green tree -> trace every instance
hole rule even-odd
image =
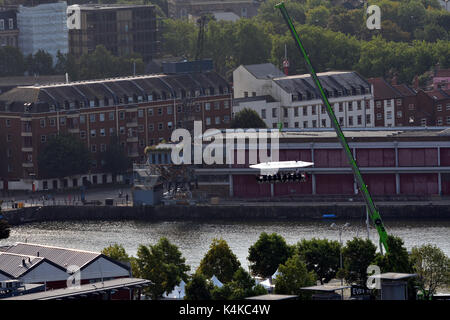
[[[31,74],[44,75],[49,75],[54,73],[53,64],[53,59],[51,55],[47,52],[41,49],[33,55],[27,55],[28,72]]]
[[[214,288],[213,286],[202,273],[195,273],[185,287],[185,300],[211,300],[212,298],[211,292]]]
[[[161,298],[164,292],[171,292],[175,286],[179,284],[181,280],[187,280],[187,272],[191,268],[185,264],[185,258],[183,258],[181,253],[176,245],[171,244],[167,238],[162,237],[157,244],[146,246],[141,244],[138,248],[136,260],[139,272],[139,276],[143,278],[151,281],[151,283],[147,290],[152,299],[155,300]]]
[[[69,134],[67,135],[59,135],[49,140],[44,148],[42,148],[38,156],[39,177],[51,178],[63,177],[86,173],[90,167],[90,153],[85,144],[78,138]]]
[[[407,250],[404,246],[403,240],[397,236],[388,235],[387,242],[389,250],[383,255],[377,254],[374,264],[378,265],[383,273],[390,272],[408,273],[412,273],[412,265]]]
[[[267,293],[267,290],[261,285],[257,285],[254,279],[250,275],[250,274],[241,267],[234,273],[232,281],[226,284],[221,288],[215,292],[213,290],[213,295],[214,299],[218,299],[239,300],[243,299],[247,297],[261,295]],[[218,295],[219,292],[222,295]]]
[[[235,51],[236,61],[238,65],[243,64],[254,64],[267,62],[270,57],[271,45],[271,37],[256,19],[240,19],[235,24],[235,40],[236,38]]]
[[[10,233],[10,227],[8,223],[4,218],[0,218],[0,240],[2,239],[6,239],[9,237]],[[1,206],[3,201],[1,199],[0,201],[0,217],[1,215],[1,210],[2,212]]]
[[[405,31],[410,33],[414,32],[416,28],[423,28],[426,16],[426,11],[423,5],[420,0],[410,0],[408,1],[402,1],[397,11],[398,15],[396,22],[398,21],[399,26]]]
[[[113,177],[113,181],[115,181],[118,174],[124,173],[129,169],[131,165],[131,161],[128,157],[126,153],[125,149],[119,142],[117,135],[110,138],[110,142],[106,150],[102,156],[103,163],[102,168],[107,172],[111,173]]]
[[[24,74],[25,70],[25,60],[23,55],[19,49],[14,47],[6,46],[0,46],[0,76],[20,76]]]
[[[279,266],[279,273],[274,280],[275,288],[275,293],[280,294],[284,294],[297,295],[302,298],[306,298],[309,296],[300,290],[303,287],[311,286],[316,284],[316,276],[313,271],[308,272],[305,262],[301,258],[298,254],[295,254],[284,263]]]
[[[346,274],[345,280],[349,283],[356,283],[361,285],[365,285],[367,280],[367,269],[369,265],[371,265],[375,258],[376,254],[376,247],[369,239],[365,240],[356,237],[352,240],[348,241],[343,249],[342,256],[343,254],[343,264]]]
[[[129,264],[131,268],[132,274],[135,277],[139,277],[139,269],[138,267],[136,258],[128,255],[125,250],[125,248],[121,245],[117,244],[113,244],[103,249],[101,253],[113,259],[126,264]]]
[[[201,261],[199,266],[197,272],[202,274],[209,278],[211,278],[214,274],[222,283],[226,283],[231,281],[235,272],[237,271],[240,266],[240,263],[235,254],[231,250],[228,245],[226,241],[222,239],[213,239],[209,251],[205,255]]]
[[[424,299],[428,299],[434,295],[440,286],[450,286],[450,260],[443,251],[434,245],[424,245],[420,247],[413,247],[411,254],[411,259],[413,266],[413,271],[417,274],[416,283],[424,295]]]
[[[267,278],[273,275],[277,270],[279,265],[286,262],[287,259],[291,256],[293,249],[288,245],[283,237],[275,233],[269,234],[263,231],[256,243],[249,248],[249,253],[248,260],[250,263],[250,270],[252,274],[260,277]]]
[[[244,109],[236,113],[231,123],[231,128],[267,128],[266,124],[265,123],[261,118],[256,111],[253,110],[248,108],[244,108]]]
[[[177,57],[183,57],[190,58],[194,57],[195,53],[195,47],[197,36],[197,27],[195,23],[190,22],[181,20],[166,19],[162,21],[162,37],[163,41],[162,54],[165,55],[171,55]]]
[[[338,241],[331,241],[327,239],[318,239],[314,238],[310,240],[304,239],[297,244],[298,253],[302,259],[306,264],[308,271],[314,271],[321,283],[328,282],[335,277],[340,265],[340,245]]]
[[[311,9],[306,12],[306,20],[307,24],[325,27],[328,25],[330,15],[330,11],[324,6],[319,6]]]

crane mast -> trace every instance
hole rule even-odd
[[[387,233],[378,210],[377,209],[372,199],[351,151],[339,123],[329,102],[324,90],[305,49],[300,39],[290,18],[283,2],[282,2],[274,6],[280,9],[282,15],[289,28],[292,35],[297,46],[304,58],[306,63],[306,66],[319,93],[322,101],[329,116],[331,121],[331,123],[344,150],[358,186],[365,201],[369,215],[375,226],[379,235],[380,241],[380,249],[382,252],[382,244],[386,252],[388,251],[387,238]]]

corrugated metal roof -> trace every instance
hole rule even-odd
[[[101,253],[78,250],[74,249],[62,248],[50,246],[46,246],[37,244],[25,243],[17,243],[9,248],[4,252],[37,257],[36,256],[44,258],[54,263],[62,268],[67,269],[67,267],[71,265],[75,265],[81,268],[85,265],[91,262],[97,258],[101,255]]]
[[[44,260],[44,258],[20,254],[16,254],[5,252],[0,252],[0,272],[7,274],[11,276],[11,278],[17,278],[19,277],[30,269],[34,267],[40,263]]]

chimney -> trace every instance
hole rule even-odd
[[[419,88],[419,82],[418,75],[415,75],[413,82],[413,86],[415,90],[418,90]]]
[[[391,81],[392,86],[393,85],[397,85],[398,83],[398,79],[397,75],[394,75],[394,76]]]
[[[39,251],[37,251],[37,255],[35,256],[39,257]]]
[[[25,259],[22,259],[22,266],[25,267],[26,267]]]

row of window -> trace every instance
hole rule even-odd
[[[360,95],[366,93],[366,94],[370,93],[370,90],[367,86],[366,88],[362,86],[357,88],[353,88],[350,90],[344,88],[343,90],[335,90],[331,91],[324,89],[325,93],[328,98],[355,95]],[[315,94],[309,91],[306,91],[306,95],[299,92],[295,93],[297,94],[292,94],[292,101],[296,101],[309,100],[314,99],[319,97],[315,95]]]
[[[317,128],[318,126],[318,121],[316,120],[313,120],[309,121],[303,121],[303,125],[302,128]],[[355,117],[352,116],[348,117],[348,121],[347,126],[353,126],[354,124],[354,118]],[[356,124],[358,125],[362,125],[362,117],[363,116],[359,115],[356,118]],[[322,128],[328,127],[327,125],[327,121],[326,119],[322,119],[320,123]],[[339,124],[343,126],[345,125],[344,121],[344,117],[338,117]],[[371,123],[371,119],[370,115],[366,115],[366,124],[370,124]],[[300,128],[300,122],[294,122],[294,128]],[[274,122],[276,123],[272,123],[272,128],[276,128],[278,127],[278,123]],[[283,126],[287,128],[289,127],[289,123],[288,122],[284,122]]]
[[[8,26],[9,30],[15,29],[14,28],[14,20],[11,18],[9,18],[8,21]],[[0,19],[0,31],[5,30],[5,19]]]
[[[384,100],[386,105],[386,107],[391,107],[392,105],[392,101],[390,100]],[[396,98],[395,103],[397,106],[401,106],[402,104],[402,99],[397,99]],[[382,104],[380,100],[379,100],[377,101],[376,102],[376,107],[379,108],[383,105]]]
[[[441,104],[438,104],[437,107],[437,111],[442,111],[442,109],[443,109]],[[446,110],[449,111],[450,111],[450,104],[447,104],[446,106]]]

